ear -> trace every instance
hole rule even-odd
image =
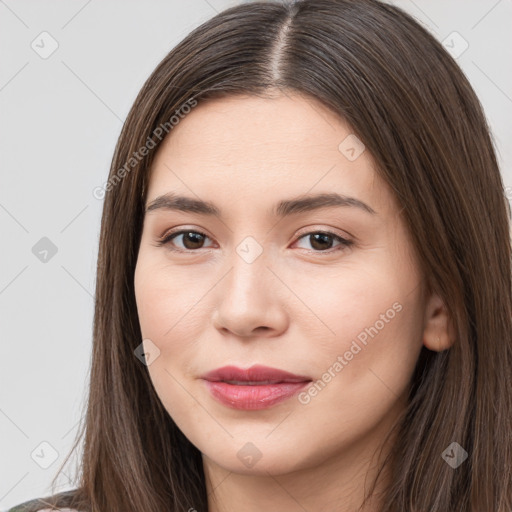
[[[452,319],[444,302],[437,294],[433,293],[428,299],[426,304],[424,321],[423,342],[424,346],[433,351],[442,351],[451,347],[455,341],[456,335]]]

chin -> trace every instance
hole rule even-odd
[[[279,452],[273,451],[273,454],[262,454],[261,458],[252,462],[240,460],[237,455],[233,456],[221,456],[209,457],[212,462],[226,470],[236,474],[244,475],[259,476],[277,475],[286,474],[301,469],[299,461],[292,459],[293,454],[285,452]]]

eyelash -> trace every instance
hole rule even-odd
[[[210,238],[206,234],[200,231],[189,229],[173,231],[166,234],[162,238],[157,241],[156,245],[159,247],[167,245],[169,250],[182,253],[189,253],[196,252],[201,249],[178,249],[170,246],[171,240],[181,234],[193,233],[198,234],[206,238]],[[323,251],[317,250],[306,250],[310,253],[325,254],[332,254],[332,253],[352,246],[354,242],[344,238],[331,231],[325,230],[320,230],[316,231],[311,231],[300,235],[296,240],[297,241],[307,236],[314,234],[320,234],[332,236],[342,244],[336,248]]]

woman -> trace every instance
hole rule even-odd
[[[512,510],[512,399],[512,308],[510,228],[503,186],[484,112],[465,76],[439,43],[400,8],[371,0],[306,0],[284,5],[261,2],[229,8],[196,29],[165,57],[143,87],[126,121],[115,152],[105,194],[98,262],[92,370],[86,420],[75,443],[85,441],[79,488],[11,509],[33,511],[62,506],[81,511],[184,511],[215,512],[269,510],[505,512]]]

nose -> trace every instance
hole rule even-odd
[[[213,326],[225,335],[230,333],[237,337],[250,338],[273,337],[280,335],[288,326],[288,315],[284,306],[285,298],[290,292],[276,274],[275,270],[269,268],[267,259],[262,255],[249,264],[236,254],[232,260],[232,267],[217,287],[216,304],[213,314]]]

